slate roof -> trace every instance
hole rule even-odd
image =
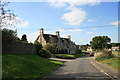
[[[50,37],[50,36],[56,38],[57,41],[58,39],[57,35],[47,34],[43,34],[43,36],[47,43],[48,41],[49,43]],[[60,36],[60,38],[62,41],[63,43],[65,39],[67,41],[70,42],[72,42],[67,38],[61,38]],[[41,36],[38,36],[36,40],[39,40],[37,39]]]
[[[47,34],[43,34],[43,36],[47,43],[48,41],[49,43],[50,37],[50,36],[56,38],[57,41],[58,39],[57,35]],[[61,38],[61,37],[59,38],[63,41],[62,42],[65,40],[69,41],[69,39],[67,38]],[[38,39],[38,38],[41,36],[38,36],[37,41]]]

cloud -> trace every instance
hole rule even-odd
[[[90,5],[95,5],[100,3],[100,0],[48,0],[48,1],[50,4],[51,5],[56,8],[59,8],[67,6],[77,6]]]
[[[60,0],[48,0],[51,6],[56,7],[54,8],[58,8],[65,7],[67,4],[66,3]]]
[[[81,9],[80,9],[76,8],[78,9],[73,9],[71,12],[65,13],[62,17],[63,20],[65,20],[66,24],[71,25],[80,25],[82,23],[80,22],[84,22],[83,21],[86,17],[86,12]]]
[[[45,35],[46,34],[56,34],[52,32],[54,31],[50,30],[44,30]]]
[[[14,21],[16,21],[16,25],[15,23],[14,26],[19,27],[28,27],[29,23],[29,21],[24,21],[20,18],[19,17],[15,17]]]
[[[70,12],[66,13],[62,16],[62,19],[66,21],[64,22],[69,25],[80,25],[84,20],[85,18],[86,20],[86,15],[87,15],[85,11],[80,8],[77,8],[84,5],[94,5],[99,4],[100,0],[48,0],[50,4],[51,5],[56,8],[59,8],[64,7],[65,10],[70,10]]]
[[[120,25],[120,21],[115,21],[117,22],[111,22],[111,25],[116,26]]]
[[[87,32],[87,34],[100,34],[97,32]]]
[[[89,19],[88,22],[94,22],[96,20],[93,20]]]
[[[70,29],[72,30],[68,30],[72,32],[83,31],[82,29]]]
[[[56,29],[56,31],[64,32],[65,30],[61,28],[62,29]]]
[[[93,34],[95,32],[87,32],[87,34]]]
[[[29,21],[24,21],[26,22],[21,22],[17,24],[16,23],[16,27],[27,27],[29,25]]]

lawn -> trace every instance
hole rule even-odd
[[[52,54],[56,57],[59,58],[70,59],[74,59],[79,57],[87,55],[84,53],[80,53],[82,54]]]
[[[48,74],[60,66],[61,66],[64,64],[58,61],[54,61],[40,57],[36,55],[3,55],[2,58],[2,77],[5,78],[30,78],[34,80],[36,78],[40,78]]]

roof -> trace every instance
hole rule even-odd
[[[56,38],[57,41],[58,39],[59,38],[55,35],[49,34],[43,34],[43,36],[47,43],[48,41],[49,43],[50,37],[52,37]]]
[[[57,41],[58,39],[57,35],[47,34],[43,34],[43,36],[47,43],[48,41],[49,43],[50,37],[52,37],[56,38]],[[67,38],[61,38],[61,37],[59,38],[63,41],[62,42],[65,40],[69,41],[67,42],[71,41]],[[36,40],[39,40],[37,39],[41,36],[38,36]]]

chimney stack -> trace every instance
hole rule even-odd
[[[56,31],[56,34],[59,38],[60,36],[59,31]]]
[[[42,34],[44,34],[44,29],[42,27],[40,30],[40,34],[44,35]]]
[[[71,40],[71,36],[69,35],[68,34],[68,39]]]

